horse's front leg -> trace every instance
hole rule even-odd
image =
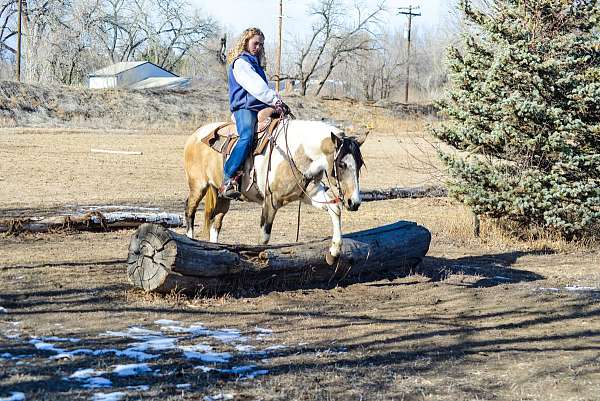
[[[321,183],[316,185],[315,190],[311,191],[312,195],[311,197],[306,196],[303,198],[303,202],[328,212],[331,218],[333,231],[332,236],[332,242],[330,247],[329,254],[325,256],[327,261],[331,266],[335,263],[341,253],[342,243],[341,220],[341,210],[340,203],[332,203],[332,200],[328,194],[325,186]]]
[[[265,245],[269,243],[273,223],[277,210],[275,206],[270,197],[266,197],[263,203],[260,226],[261,228],[261,233],[260,244]]]

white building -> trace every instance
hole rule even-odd
[[[127,88],[134,89],[157,88],[180,88],[189,86],[190,82],[190,78],[182,78],[148,61],[138,61],[136,62],[120,62],[101,69],[89,75],[88,84],[89,88],[95,89],[106,88]]]

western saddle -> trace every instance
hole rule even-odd
[[[229,122],[219,126],[203,138],[202,137],[201,141],[216,151],[223,154],[225,160],[229,157],[233,149],[239,138],[236,127],[236,123]],[[280,120],[279,115],[275,112],[274,108],[269,107],[258,112],[258,121],[256,130],[256,134],[254,138],[253,155],[257,155],[263,152]]]

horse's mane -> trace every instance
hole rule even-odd
[[[340,138],[339,146],[336,152],[336,157],[334,161],[337,165],[341,162],[346,155],[351,154],[355,161],[357,170],[357,175],[359,175],[361,167],[364,165],[364,160],[362,154],[360,150],[360,146],[356,139],[352,137],[344,137],[346,136]]]

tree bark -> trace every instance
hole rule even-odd
[[[298,288],[336,284],[346,279],[355,279],[374,274],[407,274],[417,266],[428,251],[431,237],[427,229],[412,222],[400,221],[390,225],[345,235],[340,259],[332,266],[328,265],[325,258],[330,245],[330,238],[303,243],[268,246],[256,246],[215,244],[191,239],[160,226],[152,224],[143,224],[132,237],[130,242],[127,275],[132,284],[147,291],[165,292],[180,291],[191,293],[222,293],[248,289],[258,290]]]

